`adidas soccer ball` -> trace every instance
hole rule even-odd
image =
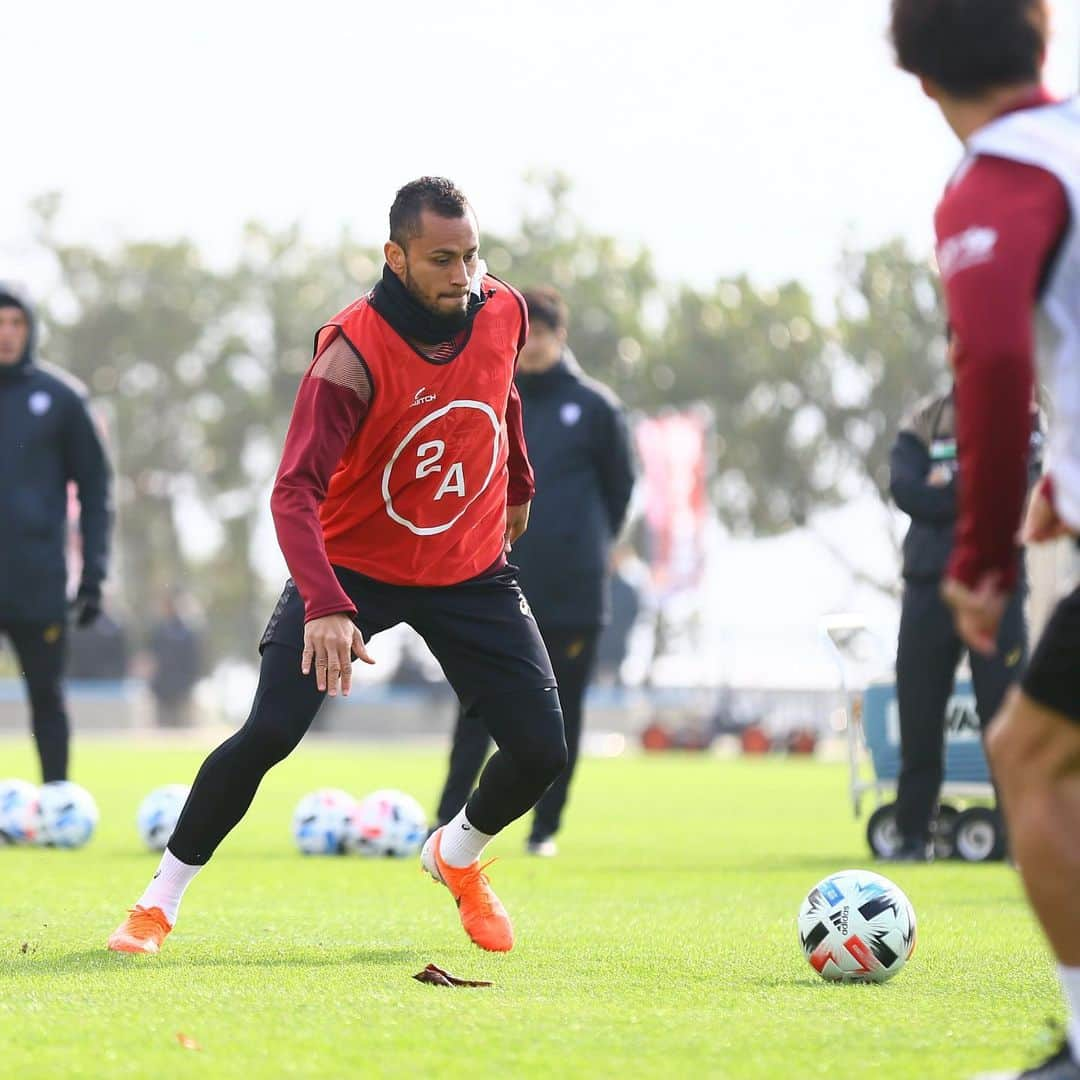
[[[16,779],[0,780],[0,845],[11,844],[20,844],[32,842],[36,828],[38,797],[38,787],[28,782]]]
[[[92,836],[99,819],[99,813],[94,799],[86,789],[70,781],[55,781],[43,785],[39,790],[35,842],[39,845],[64,848],[77,848],[86,844]]]
[[[146,796],[137,810],[136,823],[140,838],[148,849],[159,852],[164,850],[174,830],[190,790],[186,785],[173,784],[157,788]]]
[[[292,826],[294,839],[300,851],[306,854],[331,855],[344,853],[348,823],[356,805],[354,797],[339,789],[327,788],[310,793],[300,800],[294,813]]]
[[[846,982],[886,982],[901,970],[914,951],[916,942],[916,920],[914,910],[904,893],[887,878],[869,871],[847,870],[829,876],[819,883],[804,900],[798,915],[799,940],[805,955],[813,968],[826,980]]]
[[[346,844],[348,851],[368,856],[407,857],[418,853],[427,835],[426,816],[420,804],[408,794],[394,789],[374,791],[358,803],[349,823]]]

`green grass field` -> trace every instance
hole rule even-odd
[[[137,802],[153,785],[190,779],[203,753],[85,742],[77,744],[73,777],[95,792],[103,821],[91,845],[80,851],[0,849],[0,1077],[93,1077],[622,1076],[809,1077],[854,1073],[880,1078],[965,1077],[980,1070],[1024,1063],[1038,1049],[1044,1020],[1061,1013],[1052,965],[1010,869],[956,864],[897,868],[891,875],[909,894],[919,918],[919,949],[904,971],[885,986],[842,986],[823,983],[802,958],[795,936],[795,914],[806,891],[828,872],[868,862],[860,824],[851,820],[841,767],[802,761],[728,761],[672,756],[583,762],[559,859],[525,858],[521,823],[494,843],[493,882],[516,922],[517,946],[508,956],[487,955],[467,944],[449,896],[408,862],[306,858],[293,851],[288,822],[297,798],[316,786],[338,785],[358,794],[379,786],[398,786],[431,805],[441,778],[442,754],[309,743],[269,776],[251,811],[187,894],[177,929],[158,958],[109,955],[103,943],[156,865],[156,856],[140,851],[133,822]],[[430,960],[462,976],[494,980],[490,991],[423,986],[410,978]],[[28,745],[0,742],[0,775],[34,775]],[[178,1032],[201,1048],[183,1048]]]

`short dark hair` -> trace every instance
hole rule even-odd
[[[1045,0],[892,0],[891,37],[901,69],[933,81],[954,98],[973,99],[995,88],[1037,81],[1044,58],[1048,34],[1048,16]]]
[[[425,176],[408,183],[398,190],[389,213],[390,240],[405,248],[409,238],[419,235],[421,230],[421,213],[426,209],[446,218],[463,218],[470,208],[468,201],[462,192],[447,178],[432,176]]]
[[[568,309],[561,295],[555,288],[548,286],[542,286],[522,291],[522,295],[526,302],[530,323],[542,323],[554,332],[566,328],[568,320]]]

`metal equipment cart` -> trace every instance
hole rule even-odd
[[[866,837],[872,853],[883,858],[895,853],[900,841],[895,819],[895,792],[900,770],[899,718],[895,685],[891,670],[887,676],[865,677],[869,664],[876,662],[877,671],[891,668],[881,641],[857,615],[836,615],[823,619],[823,629],[838,668],[843,696],[851,799],[856,817],[860,816],[864,795],[872,795],[876,805],[867,822]],[[936,858],[958,857],[972,863],[1001,858],[1005,847],[1004,826],[993,804],[994,792],[982,744],[979,719],[969,678],[958,677],[946,710],[944,779],[934,833],[934,846]]]

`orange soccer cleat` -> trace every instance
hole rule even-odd
[[[482,865],[477,861],[466,867],[460,868],[450,866],[443,861],[440,854],[440,840],[443,829],[434,832],[425,844],[421,856],[422,866],[435,880],[445,885],[457,903],[462,926],[474,944],[488,951],[507,952],[513,947],[513,930],[509,916],[491,887],[488,878],[483,872],[492,860]]]
[[[137,905],[130,910],[126,919],[113,933],[108,939],[107,948],[112,951],[134,953],[157,954],[165,938],[172,928],[160,907],[145,908]]]

